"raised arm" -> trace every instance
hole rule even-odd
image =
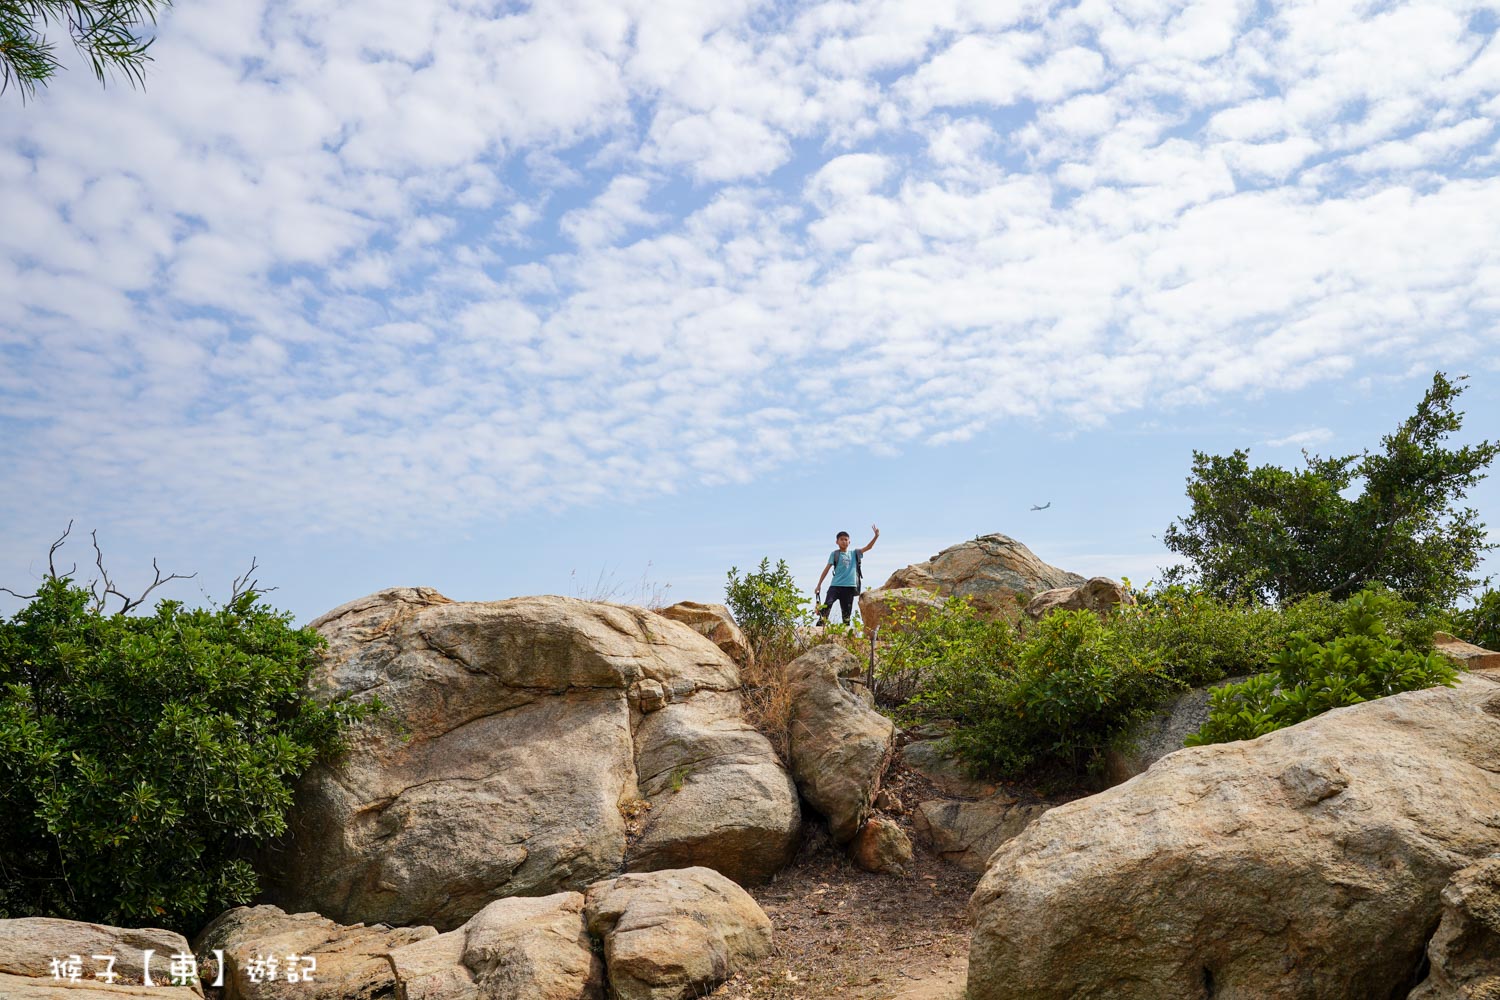
[[[868,552],[875,544],[879,537],[880,533],[878,527],[872,524],[873,538],[859,551],[864,552]]]

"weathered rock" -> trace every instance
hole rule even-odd
[[[1120,584],[1106,577],[1094,577],[1077,586],[1053,588],[1036,595],[1024,608],[1024,613],[1035,621],[1055,611],[1090,610],[1103,617],[1116,607],[1122,605],[1135,605],[1135,598]]]
[[[1136,726],[1104,755],[1105,780],[1111,785],[1119,784],[1145,771],[1159,759],[1184,747],[1185,738],[1199,730],[1209,717],[1211,691],[1225,685],[1242,681],[1243,677],[1225,678],[1211,685],[1183,692]]]
[[[960,761],[943,750],[941,739],[927,739],[908,743],[900,752],[901,763],[907,768],[920,774],[947,795],[968,798],[984,798],[999,792],[999,787],[992,782],[971,776]]]
[[[912,859],[912,846],[910,840],[895,821],[881,816],[872,816],[863,826],[850,845],[849,851],[851,859],[861,868],[869,872],[889,874],[904,874]]]
[[[906,810],[901,800],[895,793],[883,787],[876,795],[873,804],[876,809],[895,814],[904,814]]]
[[[760,882],[788,862],[795,849],[801,820],[796,788],[765,738],[742,719],[739,693],[703,691],[689,701],[671,704],[639,721],[635,731],[637,777],[641,796],[651,802],[650,820],[640,838],[631,845],[626,859],[632,871],[707,866],[745,883]]]
[[[699,868],[627,875],[589,887],[585,914],[590,932],[602,938],[612,995],[620,1000],[668,1000],[704,996],[739,969],[770,953],[773,925],[746,891],[709,868]]]
[[[826,818],[836,843],[844,844],[851,840],[865,821],[894,747],[895,728],[891,721],[870,708],[848,689],[840,674],[859,661],[842,646],[828,644],[814,648],[787,665],[787,675],[791,701],[789,743],[792,772],[806,800]]]
[[[1189,749],[1170,755],[1130,782],[1051,810],[995,854],[970,904],[976,923],[970,954],[969,988],[972,999],[1080,997],[1154,998],[1383,997],[1412,980],[1441,909],[1440,894],[1454,872],[1491,853],[1500,837],[1500,684],[1468,674],[1455,687],[1407,693],[1335,711],[1253,741]]]
[[[233,908],[221,914],[199,933],[193,945],[198,955],[209,955],[215,948],[224,952],[223,1000],[357,1000],[393,995],[395,979],[386,954],[393,949],[438,935],[431,926],[403,928],[368,927],[363,924],[342,925],[313,913],[288,914],[274,905]],[[303,963],[297,962],[274,977],[255,982],[249,973],[252,961],[271,955],[284,962],[287,956],[310,956],[316,959],[311,982],[300,981]],[[288,971],[300,976],[297,982],[287,981]]]
[[[600,1000],[604,993],[604,968],[593,948],[583,915],[584,896],[574,891],[542,897],[513,897],[492,902],[458,929],[390,951],[388,968],[399,985],[401,1000]]]
[[[725,605],[684,601],[659,610],[658,614],[687,625],[710,640],[732,659],[742,671],[754,667],[754,655],[751,645]]]
[[[1500,1000],[1500,855],[1494,855],[1456,873],[1441,895],[1443,907],[1441,921],[1427,948],[1430,970],[1427,979],[1409,995],[1409,1000]]]
[[[392,710],[353,733],[350,751],[337,765],[313,767],[300,783],[289,848],[263,865],[275,879],[270,898],[291,910],[314,910],[342,922],[431,923],[441,930],[454,928],[497,898],[578,889],[620,870],[702,858],[745,882],[768,878],[791,855],[798,823],[796,791],[767,741],[739,717],[739,670],[717,647],[685,625],[636,608],[545,596],[484,603],[454,603],[430,590],[397,588],[349,603],[313,623],[331,647],[313,682],[318,693],[381,698]],[[642,839],[630,849],[621,806],[670,787],[672,801],[652,809]],[[649,686],[659,693],[662,705],[647,714],[641,690]]]
[[[30,917],[0,920],[0,997],[17,998],[72,996],[85,989],[90,997],[137,996],[204,996],[196,976],[179,986],[172,986],[173,956],[194,954],[186,938],[174,932],[155,928],[134,929],[53,918]],[[75,983],[65,970],[61,980],[53,978],[53,959],[68,963],[76,955],[79,961],[79,978]],[[95,957],[114,956],[113,964]],[[150,978],[153,988],[143,985]]]
[[[1472,671],[1500,669],[1500,652],[1495,652],[1459,639],[1446,632],[1436,632],[1433,637],[1434,650],[1456,663],[1464,669]]]
[[[995,533],[949,547],[928,560],[896,571],[880,589],[914,587],[941,595],[968,597],[977,611],[987,615],[1004,615],[1015,620],[1020,613],[1017,595],[1024,594],[1026,599],[1042,591],[1086,583],[1083,577],[1044,563],[1023,544],[1003,534]]]
[[[866,631],[891,627],[893,622],[910,623],[920,622],[927,615],[943,606],[945,599],[927,590],[915,587],[867,589],[859,595],[860,618]]]
[[[971,871],[984,871],[988,860],[1000,846],[1018,835],[1050,807],[1042,804],[1021,805],[1009,796],[997,795],[975,801],[951,800],[930,800],[919,803],[913,814],[913,821],[918,831],[931,845],[933,852],[949,862]]]

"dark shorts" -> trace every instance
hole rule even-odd
[[[842,621],[847,624],[851,618],[853,601],[859,592],[859,588],[855,586],[831,586],[827,593],[825,603],[818,609],[818,621],[826,625],[831,607],[836,600],[839,604],[842,614]]]

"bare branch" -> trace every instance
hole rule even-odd
[[[67,574],[58,574],[54,560],[55,554],[64,544],[70,533],[74,522],[71,518],[65,530],[50,547],[48,555],[49,577],[56,579],[64,575],[71,577],[76,571],[76,562],[70,569]]]
[[[88,588],[93,601],[93,610],[98,613],[103,611],[108,595],[114,591],[113,584],[108,576],[102,560],[102,552],[97,540],[97,528],[91,532],[91,539],[96,555],[96,563],[99,573],[99,578],[91,581]]]
[[[184,575],[172,573],[164,578],[155,558],[153,557],[152,564],[155,575],[153,583],[149,586],[137,597],[133,599],[111,587],[105,592],[112,593],[121,598],[124,603],[119,613],[126,614],[138,606],[158,587],[173,580],[195,578],[197,573]]]
[[[36,598],[40,592],[27,595],[23,595],[8,588],[0,587],[0,592],[6,593],[23,600],[31,600]]]
[[[260,587],[257,579],[251,578],[258,566],[257,558],[253,556],[250,566],[242,575],[235,577],[232,584],[232,592],[226,604],[232,605],[245,594],[253,592],[259,594],[267,593],[279,589],[274,587],[264,588]]]

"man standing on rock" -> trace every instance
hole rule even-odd
[[[845,625],[851,620],[853,600],[859,592],[862,581],[862,567],[861,556],[873,547],[880,534],[878,527],[872,524],[873,537],[867,545],[857,550],[850,551],[850,534],[846,531],[839,531],[836,537],[838,548],[831,553],[819,577],[815,591],[816,603],[820,604],[818,611],[818,624],[827,626],[830,609],[836,599],[839,603]],[[822,602],[822,584],[831,566],[834,570],[826,603]]]

